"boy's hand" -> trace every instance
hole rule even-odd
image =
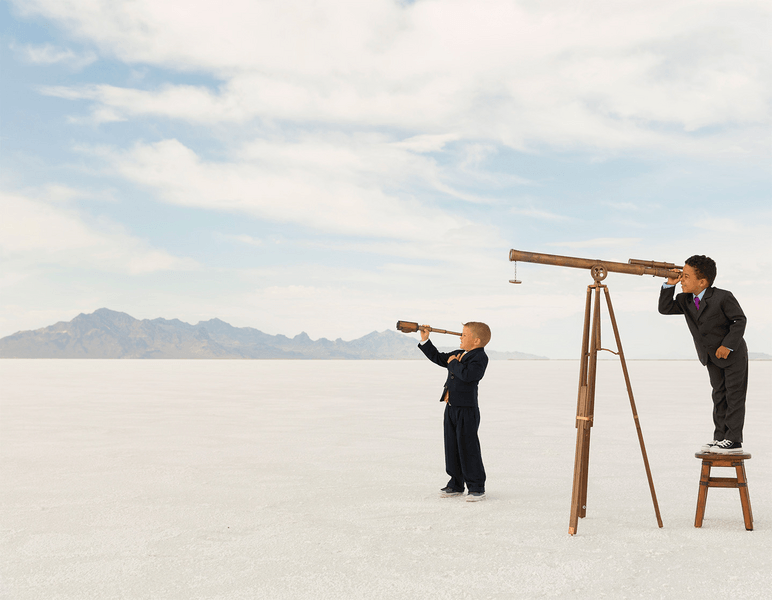
[[[722,359],[724,359],[728,357],[731,351],[731,350],[726,347],[722,345],[717,350],[715,354],[717,358]]]
[[[451,355],[448,359],[447,364],[448,362],[448,364],[454,360],[459,360],[459,356],[457,355]]]
[[[421,341],[425,341],[429,339],[429,333],[430,335],[429,327],[431,327],[427,325],[423,325],[419,327],[419,331],[421,336]]]
[[[678,269],[672,269],[670,270],[674,272],[674,276],[667,279],[667,284],[670,285],[675,285],[681,280],[682,276],[682,272],[677,270]]]

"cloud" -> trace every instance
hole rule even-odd
[[[185,270],[194,268],[195,264],[192,260],[173,256],[166,252],[152,247],[146,242],[128,234],[114,223],[104,220],[89,224],[76,211],[12,193],[0,192],[0,201],[3,217],[0,221],[0,253],[9,271],[18,270],[22,272],[30,265],[51,265],[123,272],[134,275],[171,270]]]
[[[135,89],[106,85],[46,89],[46,93],[93,102],[95,120],[147,115],[200,123],[240,123],[268,119],[307,124],[323,123],[370,128],[395,127],[424,134],[494,142],[520,149],[593,147],[606,150],[652,148],[674,153],[744,153],[760,144],[759,124],[769,124],[770,81],[765,64],[764,8],[752,0],[734,2],[704,1],[696,15],[691,0],[613,3],[515,3],[507,1],[429,0],[404,5],[390,0],[320,2],[311,6],[300,0],[276,3],[192,1],[182,15],[172,1],[140,0],[134,2],[26,0],[19,10],[59,21],[74,35],[90,41],[123,62],[208,73],[222,82],[219,86],[163,85],[156,89]]]
[[[318,335],[330,336],[345,321],[350,338],[371,330],[376,317],[416,318],[429,309],[436,319],[490,318],[511,329],[511,339],[525,347],[554,344],[545,333],[557,313],[581,311],[586,272],[521,265],[522,286],[510,286],[509,247],[607,248],[610,260],[632,256],[678,261],[696,252],[712,253],[720,261],[722,276],[752,314],[755,335],[770,337],[758,324],[766,317],[753,299],[768,268],[769,215],[759,213],[758,176],[743,177],[768,155],[770,85],[765,5],[759,1],[691,0],[574,1],[446,0],[338,0],[269,2],[190,0],[183,10],[172,0],[12,0],[18,13],[62,30],[67,45],[29,46],[33,62],[64,67],[93,48],[102,61],[82,76],[52,78],[42,93],[63,101],[42,103],[59,108],[69,101],[70,123],[106,125],[77,131],[80,152],[92,140],[109,144],[73,161],[58,156],[44,175],[70,182],[94,176],[126,203],[142,187],[143,206],[155,211],[152,201],[203,209],[216,234],[195,241],[242,243],[238,265],[217,256],[234,256],[234,247],[215,248],[203,266],[154,246],[114,224],[86,214],[100,209],[92,197],[78,209],[79,191],[54,182],[43,196],[27,190],[4,196],[0,243],[6,265],[2,278],[12,286],[25,272],[66,274],[72,265],[93,270],[95,279],[133,282],[115,296],[177,316],[172,305],[223,317],[242,310],[243,324],[256,326],[254,313],[270,315],[276,333],[307,329],[310,314]],[[691,165],[717,161],[737,180],[740,194],[730,223],[709,203],[698,217],[676,196],[688,186],[687,198],[703,182]],[[196,277],[167,277],[159,284],[122,276],[197,267]],[[194,212],[164,208],[164,219],[174,214],[176,234]],[[581,169],[589,155],[607,162],[608,169]],[[638,284],[631,278],[614,277],[614,290]],[[34,291],[15,303],[25,306],[44,296]],[[653,168],[631,170],[624,155]],[[297,252],[276,260],[289,239]],[[595,230],[620,237],[583,239]],[[566,310],[565,290],[579,296]],[[154,221],[154,236],[163,235],[164,222]],[[728,154],[743,157],[741,162],[722,161]],[[688,165],[678,154],[698,156]]]
[[[586,248],[628,246],[634,245],[639,243],[643,240],[640,238],[609,238],[596,238],[588,240],[575,241],[571,242],[554,242],[545,244],[548,246],[552,246],[572,248]]]
[[[50,44],[36,45],[30,44],[18,45],[13,43],[9,46],[13,52],[24,61],[30,63],[40,65],[56,65],[63,64],[75,70],[80,70],[93,63],[97,60],[97,55],[92,52],[87,52],[80,54],[69,48],[61,48]]]
[[[566,221],[570,219],[570,217],[541,209],[534,206],[535,200],[529,200],[526,202],[530,205],[526,207],[513,207],[508,210],[509,214],[519,215],[539,220],[554,221]]]
[[[110,115],[109,121],[125,120],[129,117],[144,116],[152,116],[183,120],[196,123],[227,122],[242,123],[255,117],[257,113],[235,98],[214,94],[208,88],[185,85],[164,85],[159,90],[151,92],[108,85],[88,85],[79,87],[57,86],[42,86],[39,91],[46,95],[71,100],[94,100],[93,122],[106,122],[105,115]]]
[[[159,199],[172,204],[248,215],[271,222],[292,223],[319,232],[345,234],[350,236],[432,241],[471,225],[467,218],[417,200],[410,191],[414,183],[452,193],[449,187],[443,184],[440,170],[431,159],[414,153],[379,136],[307,136],[297,140],[255,140],[236,149],[228,161],[207,161],[177,140],[171,139],[152,144],[137,144],[130,152],[108,151],[103,155],[121,176],[154,191]]]
[[[727,234],[738,234],[745,228],[734,219],[729,218],[713,217],[699,220],[695,223],[695,227],[699,229],[706,230],[711,232]]]
[[[251,246],[264,246],[264,241],[245,234],[234,235],[217,233],[215,236],[217,239],[244,244]]]
[[[44,198],[47,203],[63,204],[66,205],[80,199],[96,200],[105,198],[105,194],[98,195],[92,192],[80,190],[64,184],[56,183],[49,183],[29,190],[31,197],[37,197]],[[108,201],[112,199],[107,194],[107,196]]]

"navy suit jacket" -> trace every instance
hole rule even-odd
[[[431,361],[448,370],[448,375],[439,401],[444,401],[446,390],[449,395],[449,403],[453,406],[465,406],[478,407],[478,383],[484,375],[488,362],[488,358],[483,348],[476,348],[466,353],[462,360],[455,360],[448,364],[447,360],[450,356],[463,354],[463,350],[459,349],[449,353],[440,353],[429,339],[425,344],[419,344],[419,348]]]
[[[659,299],[659,313],[664,314],[683,314],[693,338],[699,359],[703,365],[707,365],[709,360],[720,366],[727,365],[747,353],[747,349],[743,336],[746,324],[746,318],[739,304],[731,292],[713,287],[707,287],[698,311],[694,303],[694,295],[690,293],[680,293],[673,297],[674,288],[666,288],[662,287]],[[715,355],[716,350],[722,345],[732,350],[726,359],[718,359]]]

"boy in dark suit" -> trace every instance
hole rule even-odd
[[[704,452],[728,454],[742,453],[743,431],[748,374],[748,357],[746,344],[743,338],[747,318],[731,292],[712,287],[717,272],[715,261],[703,255],[695,255],[686,260],[683,272],[667,280],[660,293],[659,310],[660,314],[683,314],[693,338],[700,362],[707,367],[712,388],[714,432],[714,439],[700,449]],[[683,293],[673,296],[673,287],[681,282]]]
[[[448,353],[439,352],[430,340],[428,326],[420,327],[421,339],[419,347],[429,360],[447,369],[448,373],[440,400],[446,403],[444,418],[444,440],[446,471],[451,478],[446,487],[441,490],[441,497],[454,497],[463,494],[465,483],[468,490],[467,501],[477,501],[485,499],[485,484],[486,476],[482,460],[478,432],[480,421],[480,413],[478,405],[478,383],[484,375],[488,362],[484,347],[489,342],[491,335],[489,327],[485,323],[471,322],[463,326],[459,350]]]

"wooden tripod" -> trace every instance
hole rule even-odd
[[[594,414],[595,387],[597,368],[597,353],[605,349],[620,358],[652,498],[659,527],[663,527],[636,407],[608,288],[599,282],[608,274],[603,266],[597,266],[590,270],[595,281],[593,285],[588,286],[585,313],[576,422],[577,436],[573,481],[569,534],[574,535],[577,530],[578,517],[584,518],[586,514],[590,437]],[[617,344],[617,353],[601,347],[600,311],[600,289],[604,290],[609,314]],[[595,290],[592,314],[592,328],[590,324],[591,299]]]

